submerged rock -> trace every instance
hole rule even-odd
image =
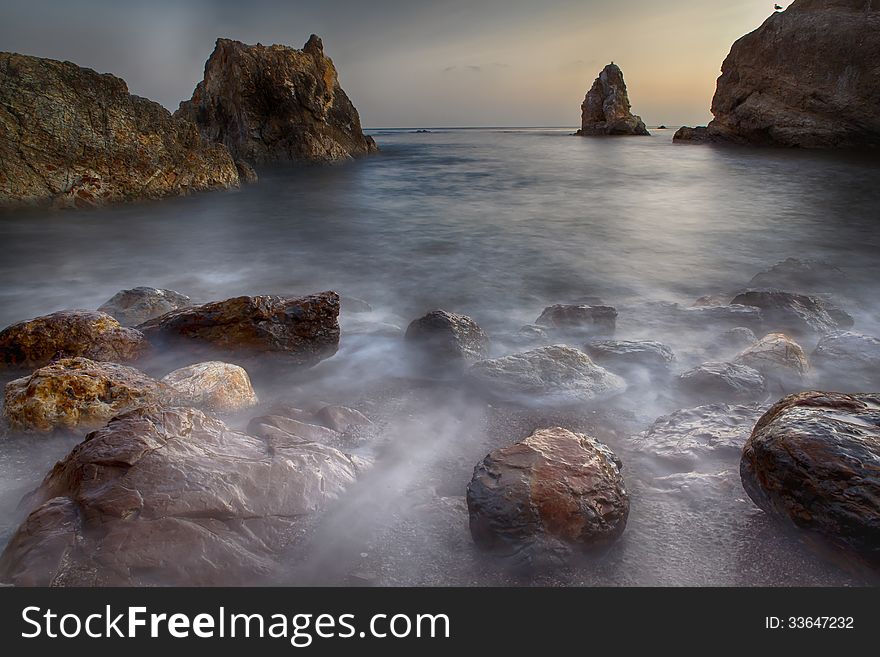
[[[759,420],[743,451],[740,471],[743,487],[755,503],[766,512],[804,529],[818,532],[838,543],[865,552],[875,560],[880,559],[880,397],[876,394],[853,394],[806,392],[785,398],[775,405]]]
[[[615,332],[618,313],[614,307],[601,305],[579,305],[557,304],[546,308],[538,318],[535,323],[539,326],[555,330],[556,332],[575,333],[581,333],[595,335],[611,335]]]
[[[251,585],[274,570],[276,555],[290,542],[299,518],[322,510],[330,500],[338,498],[357,477],[356,462],[335,449],[315,444],[270,448],[263,440],[228,429],[222,422],[193,409],[163,409],[151,407],[131,411],[112,420],[106,427],[92,433],[55,466],[28,501],[31,512],[13,536],[0,559],[0,580],[23,586],[75,585],[176,586]]]
[[[783,331],[795,337],[816,337],[835,331],[851,328],[854,322],[852,317],[829,301],[817,297],[776,290],[752,290],[737,295],[731,303],[757,307],[761,310],[766,328],[775,331]]]
[[[760,308],[734,302],[727,305],[718,305],[696,306],[684,309],[679,315],[681,320],[697,328],[705,328],[712,325],[749,328],[757,330],[763,325],[763,315]]]
[[[290,298],[274,296],[245,296],[174,311],[139,326],[150,342],[190,348],[208,354],[223,354],[247,359],[264,355],[284,356],[284,363],[305,366],[312,366],[336,353],[340,332],[337,320],[339,309],[339,297],[334,291],[298,298]]]
[[[768,380],[776,382],[785,387],[800,383],[810,368],[810,363],[802,347],[785,335],[780,333],[772,333],[763,337],[754,345],[745,350],[737,356],[735,362],[755,369],[763,374]]]
[[[217,361],[212,361],[195,364],[175,370],[162,378],[161,382],[174,390],[177,403],[183,406],[190,406],[210,411],[221,412],[234,412],[257,405],[258,400],[246,370],[236,365]]]
[[[109,314],[119,321],[122,326],[136,326],[171,311],[187,307],[191,305],[190,297],[171,290],[148,287],[137,287],[120,291],[98,308],[99,311]]]
[[[70,63],[10,53],[0,54],[0,206],[49,205],[62,208],[87,208],[112,203],[186,194],[202,190],[226,188],[239,185],[239,177],[229,153],[221,145],[205,142],[191,123],[174,118],[160,104],[130,94],[124,80]]]
[[[811,259],[800,259],[792,257],[778,263],[766,270],[758,273],[751,279],[749,287],[783,289],[805,292],[829,292],[840,288],[846,284],[847,278],[843,271],[827,262]]]
[[[872,390],[880,390],[880,339],[875,337],[852,332],[840,332],[827,335],[820,341],[812,355],[813,366],[822,371],[823,377],[831,380],[836,387],[851,390],[867,389]]]
[[[645,125],[641,118],[632,114],[626,86],[621,69],[612,62],[603,69],[588,92],[582,105],[582,125],[576,134],[580,136],[611,135],[649,135]]]
[[[680,375],[677,382],[679,389],[694,399],[706,402],[711,401],[733,402],[754,401],[761,399],[766,394],[766,379],[758,370],[745,365],[725,362],[707,362],[689,370]]]
[[[343,432],[352,427],[365,426],[372,424],[371,420],[358,411],[344,406],[334,405],[329,405],[319,409],[315,416],[317,420],[326,427],[338,432]]]
[[[622,393],[627,387],[623,379],[594,363],[587,354],[577,349],[561,345],[554,345],[496,359],[480,361],[468,369],[468,378],[477,390],[502,399],[527,403],[534,402],[566,405],[588,402]]]
[[[105,313],[93,311],[67,310],[29,320],[12,325],[0,332],[0,369],[7,368],[31,369],[43,366],[58,358],[82,356],[91,360],[125,362],[135,360],[147,351],[148,343],[139,331],[129,328],[123,328],[117,320]]]
[[[428,313],[423,317],[412,322],[406,332],[406,341],[413,346],[433,365],[459,367],[483,359],[488,355],[489,339],[476,322],[468,316],[451,313],[441,310],[437,310]]]
[[[10,428],[17,431],[45,433],[60,429],[70,430],[83,429],[89,430],[103,426],[112,417],[137,406],[171,399],[171,391],[161,383],[132,367],[106,362],[98,362],[78,357],[60,360],[37,370],[30,375],[10,382],[5,387],[3,415]]]
[[[340,86],[335,65],[324,53],[322,41],[313,34],[302,50],[280,45],[250,45],[227,39],[218,39],[214,51],[206,62],[204,79],[195,89],[191,100],[182,103],[175,116],[196,123],[204,138],[224,144],[235,159],[257,164],[298,161],[338,161],[378,151],[373,138],[363,135],[358,112]]]
[[[746,327],[735,327],[722,333],[711,347],[721,350],[732,350],[738,353],[756,343],[758,339],[754,331]]]
[[[629,500],[620,471],[620,462],[610,449],[588,436],[557,427],[540,430],[518,443],[494,451],[477,465],[466,492],[471,534],[478,547],[503,553],[539,550],[568,551],[573,547],[583,550],[608,546],[624,532],[629,510]]]
[[[605,340],[590,342],[584,346],[584,350],[594,361],[613,370],[619,369],[625,371],[635,368],[643,368],[653,370],[667,371],[675,361],[675,355],[671,348],[659,342],[643,340],[636,341]]]
[[[851,148],[880,147],[880,71],[875,64],[880,58],[880,4],[863,0],[795,0],[785,11],[772,14],[760,27],[736,41],[724,62],[712,103],[714,119],[707,128],[681,129],[675,136],[675,141],[714,141],[809,148]]]
[[[310,442],[334,446],[339,443],[339,433],[323,426],[279,415],[266,415],[252,418],[246,430],[253,435],[272,441],[273,446],[279,444],[279,440],[295,444]]]

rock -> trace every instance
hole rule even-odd
[[[689,370],[680,375],[677,381],[678,388],[690,397],[704,402],[715,401],[731,402],[754,401],[763,398],[766,392],[766,380],[759,371],[746,365],[724,362],[707,362]]]
[[[128,366],[76,357],[61,360],[37,370],[28,376],[11,381],[5,387],[3,415],[11,429],[24,432],[47,433],[58,429],[75,430],[91,430],[102,426],[113,417],[137,406],[170,399],[170,392],[164,385],[140,371]]]
[[[514,340],[520,343],[537,343],[550,340],[550,336],[545,328],[534,324],[530,324],[522,327],[518,330],[514,336]]]
[[[755,369],[762,373],[767,379],[780,384],[784,387],[800,383],[810,368],[810,363],[802,347],[785,335],[780,333],[772,333],[763,337],[754,345],[746,349],[736,357],[735,362]]]
[[[675,355],[671,348],[661,343],[654,341],[630,341],[606,340],[592,342],[585,345],[584,350],[594,361],[613,370],[619,369],[624,371],[636,368],[643,368],[653,370],[667,371],[675,361]]]
[[[840,269],[826,262],[812,259],[800,259],[792,257],[778,263],[766,270],[758,273],[751,279],[749,287],[753,288],[776,289],[784,289],[802,292],[827,292],[839,289],[847,284],[847,277]]]
[[[875,64],[880,58],[880,4],[863,0],[796,0],[783,12],[774,13],[757,29],[736,41],[723,64],[712,106],[713,120],[707,128],[678,131],[676,141],[710,141],[809,148],[863,148],[880,146],[880,71]]]
[[[123,362],[134,361],[146,352],[149,346],[143,335],[135,329],[123,328],[117,320],[103,312],[74,310],[66,310],[11,325],[0,333],[0,369],[8,368],[31,369],[44,366],[58,358],[81,356],[96,361],[112,361]]]
[[[743,447],[755,423],[767,408],[757,404],[740,405],[711,404],[688,409],[682,409],[657,419],[649,429],[634,438],[634,445],[650,460],[657,470],[665,472],[687,472],[707,467],[712,471],[717,470],[720,465],[737,463]]]
[[[161,381],[175,391],[177,403],[183,406],[190,406],[213,412],[236,412],[256,405],[258,400],[246,370],[236,365],[217,361],[211,361],[191,365],[174,371],[163,377]]]
[[[674,134],[673,139],[673,143],[677,144],[684,143],[711,143],[716,140],[710,134],[708,128],[704,126],[696,127],[681,126]]]
[[[338,161],[378,151],[373,138],[363,135],[358,112],[338,83],[337,72],[331,60],[324,55],[322,41],[313,34],[302,51],[280,45],[248,45],[228,39],[219,39],[205,66],[205,76],[195,89],[191,100],[182,103],[174,116],[194,122],[205,139],[224,144],[235,158],[257,165],[269,163],[301,161]]]
[[[148,287],[138,287],[120,291],[97,309],[112,316],[124,326],[136,326],[171,311],[191,306],[191,299],[187,296],[171,290]]]
[[[245,296],[174,311],[139,326],[148,339],[154,343],[182,346],[209,354],[222,354],[245,358],[267,355],[284,356],[284,363],[310,367],[336,353],[340,332],[337,320],[339,309],[339,296],[333,291],[299,298],[290,298],[275,296]]]
[[[235,163],[237,171],[239,175],[240,182],[244,184],[253,184],[259,181],[258,175],[251,164],[243,160],[239,159]]]
[[[412,322],[406,332],[406,341],[415,347],[431,362],[455,367],[474,362],[484,358],[488,355],[489,339],[476,322],[469,317],[439,310],[428,313],[423,317]]]
[[[759,420],[743,450],[740,471],[743,487],[754,502],[767,513],[807,530],[815,531],[842,545],[863,551],[876,561],[880,556],[880,397],[876,394],[844,394],[813,391],[786,397],[774,406]]]
[[[229,430],[223,422],[194,409],[144,407],[114,418],[106,427],[90,434],[54,467],[28,502],[31,513],[13,536],[0,559],[0,579],[22,586],[75,585],[175,586],[250,585],[274,571],[276,555],[289,543],[299,519],[322,509],[355,481],[358,468],[353,460],[333,448],[312,444],[270,450],[264,440]]]
[[[358,411],[344,406],[334,405],[330,405],[322,408],[315,414],[316,419],[321,422],[324,426],[338,432],[344,432],[352,426],[364,426],[373,424],[365,415]]]
[[[699,306],[682,309],[681,320],[694,326],[701,327],[712,325],[738,327],[742,326],[758,329],[763,325],[763,316],[760,308],[735,303],[721,306]]]
[[[546,308],[538,318],[535,323],[540,326],[556,330],[558,332],[581,332],[586,334],[603,335],[612,335],[616,328],[617,310],[611,306],[595,305],[575,305],[557,304]]]
[[[525,550],[568,550],[573,547],[583,550],[599,548],[613,543],[624,531],[629,511],[629,500],[620,471],[620,463],[610,449],[588,436],[557,427],[540,430],[518,443],[493,451],[476,468],[466,492],[471,534],[478,547],[499,552],[516,553]]]
[[[641,118],[632,114],[626,86],[621,69],[612,62],[604,68],[587,94],[582,105],[582,128],[575,133],[580,136],[609,135],[650,135]]]
[[[705,295],[696,299],[692,307],[728,306],[729,295],[718,294],[716,295]]]
[[[853,318],[832,303],[817,297],[775,290],[752,290],[737,295],[731,303],[756,307],[761,310],[765,325],[769,329],[788,333],[795,337],[814,337],[853,327]]]
[[[298,440],[293,442],[313,442],[328,445],[336,445],[339,441],[339,433],[331,429],[295,419],[276,415],[254,417],[249,423],[247,429],[250,434],[263,438],[270,439],[279,437],[279,431]]]
[[[730,349],[739,352],[755,344],[758,340],[757,336],[751,329],[744,327],[735,327],[724,332],[718,339],[716,343],[717,347],[723,349]]]
[[[503,399],[527,403],[531,402],[550,403],[565,405],[588,402],[622,393],[626,388],[626,384],[622,378],[597,365],[583,351],[562,345],[554,345],[496,359],[480,361],[472,366],[467,373],[469,380],[478,390]]]
[[[51,206],[61,208],[87,208],[111,203],[182,195],[197,191],[238,186],[239,176],[228,152],[221,146],[203,141],[191,123],[173,118],[160,104],[130,94],[124,80],[65,62],[10,53],[0,54],[0,206]]]
[[[850,390],[866,389],[871,390],[880,389],[880,339],[875,337],[852,332],[839,332],[827,335],[821,340],[812,355],[813,366],[818,369],[839,388]]]

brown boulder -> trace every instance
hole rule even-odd
[[[171,290],[148,287],[138,287],[120,291],[97,309],[114,317],[124,326],[136,326],[171,311],[190,306],[191,302],[190,297]]]
[[[218,361],[209,361],[188,366],[174,371],[162,378],[161,382],[173,389],[177,404],[196,407],[205,410],[219,412],[232,412],[255,406],[258,400],[246,370],[238,366]]]
[[[28,501],[31,512],[13,536],[0,559],[0,579],[19,585],[250,585],[274,571],[276,554],[288,544],[299,519],[322,509],[355,481],[357,467],[353,460],[334,449],[314,444],[269,449],[264,440],[230,430],[220,421],[193,409],[144,407],[115,418],[104,428],[90,434],[55,466]]]
[[[162,105],[130,94],[124,80],[65,62],[10,53],[0,54],[0,206],[43,205],[70,208],[86,208],[117,202],[156,198],[239,185],[239,178],[230,155],[221,145],[205,142],[191,123],[174,118]]]
[[[613,135],[633,135],[648,136],[649,132],[641,118],[632,114],[626,86],[621,69],[612,62],[603,69],[588,92],[582,105],[582,128],[575,133],[580,136]]]
[[[470,317],[441,310],[435,310],[412,322],[407,329],[405,337],[408,343],[413,346],[433,365],[460,367],[487,357],[489,349],[489,339],[477,323]]]
[[[620,472],[620,464],[611,450],[589,437],[560,428],[550,428],[537,431],[521,442],[494,451],[477,465],[467,491],[471,534],[476,544],[482,548],[504,552],[518,552],[525,548],[541,547],[564,551],[573,546],[583,550],[605,546],[616,540],[624,530],[629,510],[629,500]]]
[[[784,385],[800,383],[810,369],[810,364],[806,354],[802,347],[785,335],[780,333],[772,333],[761,338],[758,342],[741,352],[735,359],[736,364],[743,365],[758,371],[770,381],[776,381]]]
[[[250,45],[227,39],[218,39],[214,51],[206,62],[204,79],[197,86],[190,101],[182,102],[174,117],[189,119],[196,124],[204,138],[224,144],[236,160],[243,160],[252,164],[298,161],[338,161],[378,151],[373,138],[363,135],[358,112],[340,86],[335,65],[324,53],[322,41],[313,34],[302,51],[281,45]]]
[[[140,331],[122,327],[118,321],[105,313],[93,311],[67,310],[29,320],[12,325],[0,332],[0,369],[7,368],[30,369],[46,365],[56,358],[83,356],[92,360],[125,362],[135,360],[147,350],[148,345]]]
[[[336,353],[340,333],[337,321],[339,310],[339,297],[334,291],[298,298],[291,298],[275,296],[245,296],[174,311],[143,324],[138,327],[150,341],[171,346],[183,346],[208,355],[219,354],[248,358],[270,354],[284,356],[285,362],[305,366],[311,366]]]

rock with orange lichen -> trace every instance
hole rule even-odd
[[[587,550],[606,546],[615,541],[624,531],[629,510],[629,499],[621,474],[621,464],[610,449],[590,437],[557,427],[540,430],[520,442],[494,451],[477,465],[467,491],[471,534],[476,544],[483,548],[503,553],[518,553],[522,556],[535,555],[539,552],[566,553],[573,547]]]
[[[117,320],[104,312],[74,310],[66,310],[14,324],[0,332],[0,369],[30,369],[44,366],[58,358],[81,356],[96,361],[126,362],[135,360],[148,350],[148,344],[140,332],[130,328],[123,328]]]

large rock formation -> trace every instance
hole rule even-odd
[[[50,205],[56,207],[91,207],[113,202],[149,199],[239,185],[239,177],[230,155],[222,146],[204,141],[191,123],[173,117],[161,105],[130,94],[124,80],[73,64],[10,53],[0,53],[0,206]]]
[[[193,121],[206,139],[225,144],[235,159],[256,164],[295,161],[339,161],[377,151],[373,138],[363,135],[358,112],[338,83],[337,72],[332,61],[324,55],[322,41],[313,34],[302,50],[279,45],[248,45],[228,39],[218,39],[214,51],[206,63],[204,79],[196,87],[191,100],[182,103],[175,116]]]
[[[641,118],[632,114],[626,86],[622,72],[613,62],[604,68],[593,84],[582,105],[582,127],[576,134],[582,136],[611,135],[649,135],[645,125]]]
[[[712,141],[811,148],[852,147],[880,147],[880,23],[880,2],[876,0],[795,0],[786,11],[773,14],[756,30],[737,40],[723,64],[712,105],[713,121],[705,128],[682,128],[675,136],[676,141]]]
[[[755,503],[767,513],[785,520],[801,528],[821,533],[838,543],[864,551],[875,560],[880,559],[880,409],[880,397],[876,394],[852,394],[807,392],[785,398],[775,405],[759,420],[743,450],[740,470],[743,487]]]
[[[27,586],[70,585],[248,585],[273,571],[276,555],[290,540],[299,518],[320,510],[354,482],[359,468],[355,460],[332,448],[311,443],[269,446],[264,440],[230,430],[225,424],[196,410],[144,407],[114,418],[106,427],[92,433],[53,468],[26,504],[31,512],[13,536],[0,559],[0,581]]]

